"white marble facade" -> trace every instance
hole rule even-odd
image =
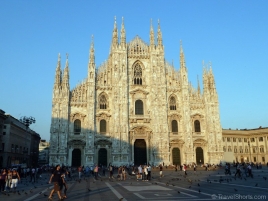
[[[183,163],[219,163],[223,155],[222,148],[222,130],[220,122],[218,96],[215,85],[214,77],[211,68],[205,67],[203,73],[203,89],[201,93],[199,83],[196,89],[189,82],[182,44],[180,48],[180,65],[177,70],[164,59],[164,47],[162,43],[162,34],[159,21],[156,34],[151,23],[149,44],[145,43],[141,38],[137,36],[127,44],[123,20],[122,21],[120,34],[115,20],[111,46],[107,61],[97,68],[95,64],[94,45],[92,40],[90,51],[88,67],[88,74],[84,81],[71,90],[69,84],[69,73],[68,54],[64,70],[61,69],[61,59],[59,54],[53,91],[50,144],[50,164],[62,164],[72,165],[74,160],[73,150],[77,150],[81,157],[76,159],[83,165],[90,165],[99,163],[99,150],[103,149],[107,159],[107,164],[112,163],[113,165],[132,164],[138,156],[134,145],[137,139],[144,140],[146,146],[144,154],[146,154],[146,162],[156,165],[160,163],[173,164],[175,159]],[[196,152],[197,148],[203,150],[203,155]]]

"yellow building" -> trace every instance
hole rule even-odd
[[[266,164],[268,161],[267,143],[268,137],[268,127],[264,128],[260,127],[255,129],[242,129],[238,130],[224,129],[222,130],[223,142],[223,148],[224,154],[223,161],[228,162],[250,162]]]

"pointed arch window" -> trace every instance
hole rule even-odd
[[[77,118],[74,122],[74,134],[79,135],[81,132],[81,121],[78,119]]]
[[[143,102],[141,100],[137,100],[135,103],[135,115],[143,115],[144,114],[143,111]]]
[[[172,132],[174,133],[178,133],[178,124],[177,120],[172,120]]]
[[[100,122],[100,133],[101,133],[105,134],[106,132],[106,120],[102,119]]]
[[[135,65],[134,70],[134,85],[142,85],[142,68],[139,63]]]
[[[169,104],[170,102],[170,110],[176,110],[176,101],[175,97],[171,97],[170,100]]]
[[[195,132],[201,132],[201,129],[199,120],[195,120],[194,123],[194,128]]]
[[[101,94],[99,101],[99,105],[100,109],[107,109],[107,100],[104,94],[102,96]]]

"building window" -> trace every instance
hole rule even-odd
[[[200,123],[198,120],[195,120],[194,123],[195,132],[201,132]]]
[[[238,148],[234,147],[234,153],[237,153],[237,149]]]
[[[263,153],[264,153],[264,147],[260,147],[260,152]]]
[[[248,142],[247,138],[244,138],[244,142]]]
[[[225,153],[226,151],[226,147],[224,145],[223,150]]]
[[[250,138],[251,142],[255,142],[255,138],[251,138],[251,140]]]
[[[170,110],[176,110],[176,101],[175,97],[171,97],[170,100]]]
[[[134,84],[137,85],[142,85],[142,66],[141,68],[140,64],[136,64],[134,68]]]
[[[223,136],[222,141],[225,142],[225,138]]]
[[[233,142],[236,142],[236,138],[233,138]]]
[[[135,115],[143,115],[143,102],[141,100],[137,100],[135,103]]]
[[[259,137],[259,142],[262,142],[263,141],[263,137]]]
[[[248,148],[246,146],[245,150],[245,153],[248,153]]]
[[[102,119],[100,122],[100,133],[106,133],[106,120]]]
[[[230,138],[228,136],[227,138],[227,142],[230,142]]]
[[[228,146],[228,152],[232,152],[232,150],[231,146]]]
[[[81,132],[81,121],[78,119],[77,118],[74,122],[74,134],[80,134]]]
[[[174,133],[178,133],[178,124],[176,120],[172,120],[172,132]]]
[[[262,157],[262,162],[265,162],[265,157]]]
[[[254,161],[255,163],[256,161],[256,157],[253,157]]]
[[[257,148],[253,147],[253,153],[256,153],[256,149]]]
[[[241,146],[240,149],[240,153],[243,153],[243,150]]]
[[[99,100],[99,104],[101,105],[99,105],[100,109],[107,109],[107,101],[105,95],[101,95]]]
[[[238,138],[238,142],[242,142],[242,139],[240,138]]]

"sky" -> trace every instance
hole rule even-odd
[[[19,1],[12,0],[8,1],[0,1],[0,98],[0,109],[18,119],[23,116],[33,116],[37,122],[29,127],[40,134],[41,138],[49,141],[52,103],[52,93],[58,54],[61,54],[62,67],[64,67],[67,52],[69,56],[70,84],[71,89],[86,78],[90,44],[92,35],[94,35],[95,61],[97,66],[103,63],[108,57],[111,41],[115,15],[118,27],[120,31],[123,16],[126,33],[126,39],[128,43],[137,35],[149,44],[150,21],[152,20],[155,34],[157,30],[158,18],[160,22],[165,52],[165,59],[170,63],[174,63],[175,68],[179,69],[179,61],[180,41],[182,41],[188,72],[188,78],[194,87],[197,87],[197,77],[202,84],[203,62],[207,65],[211,62],[219,98],[219,105],[221,124],[223,129],[251,129],[261,127],[268,127],[268,49],[268,1],[226,0],[213,1],[151,0],[112,0],[95,1],[85,0],[68,1],[62,0],[31,0]]]

